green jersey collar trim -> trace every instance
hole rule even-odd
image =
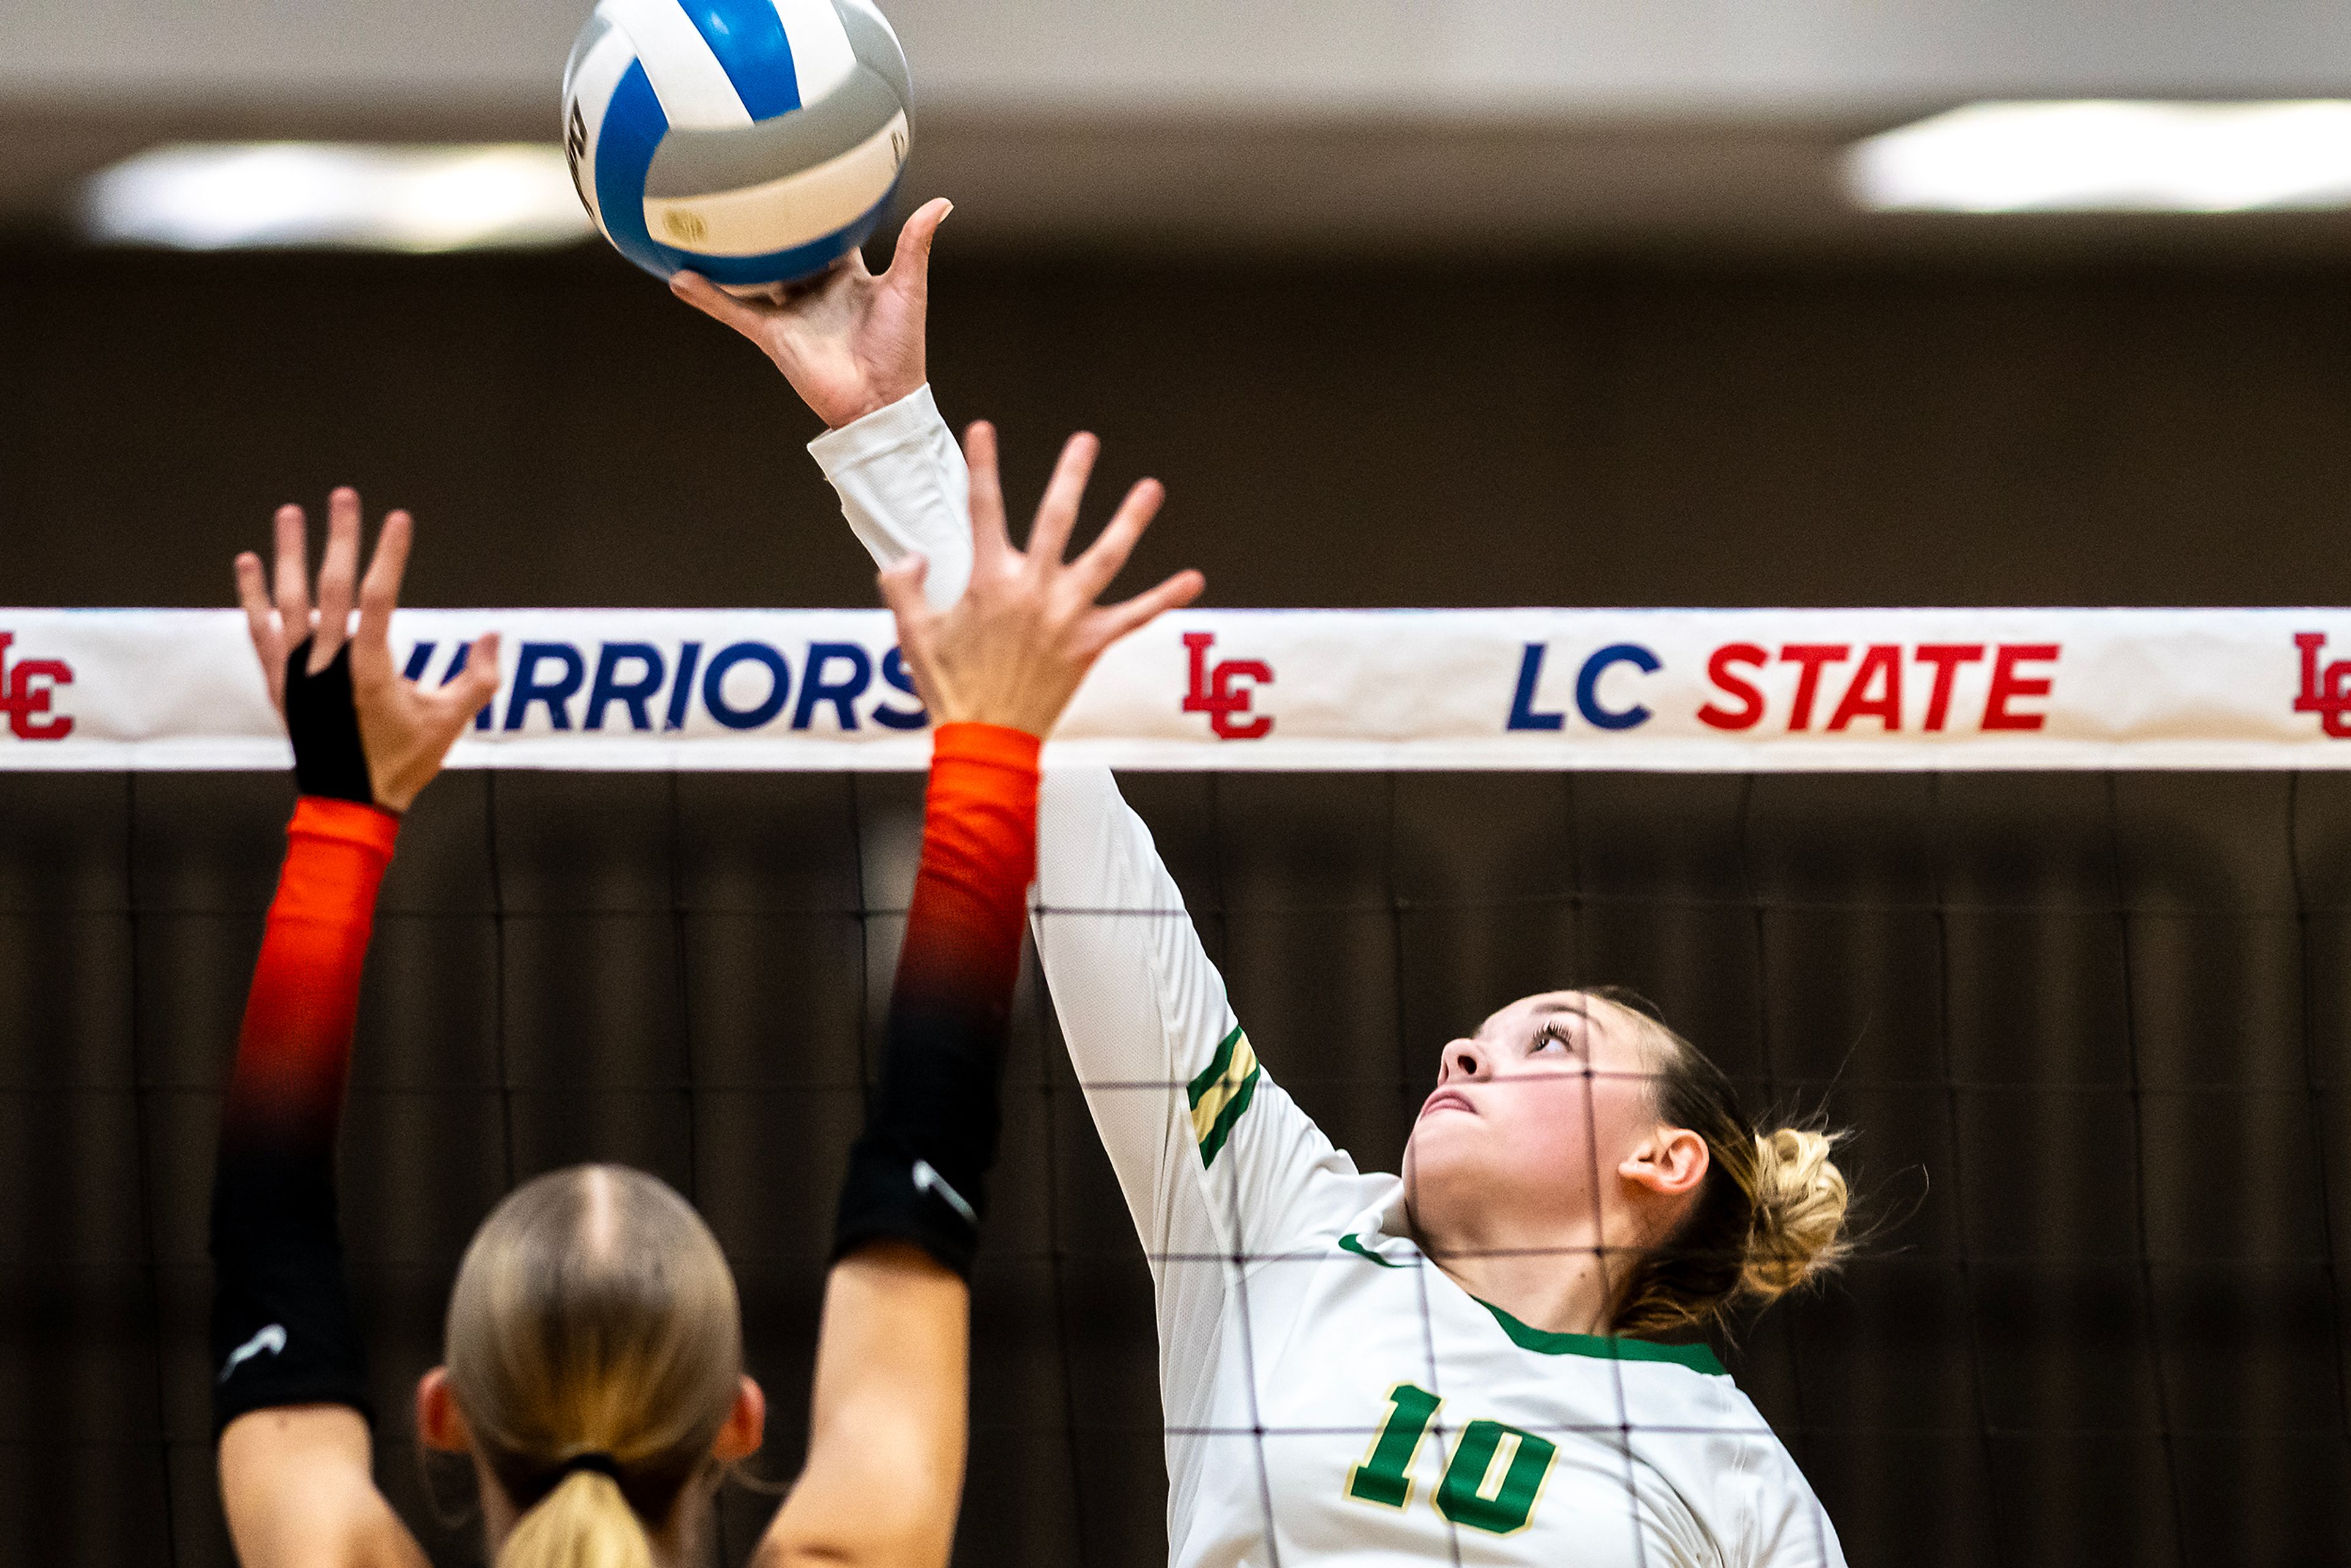
[[[1711,1349],[1704,1344],[1668,1344],[1625,1337],[1556,1333],[1531,1327],[1492,1303],[1470,1297],[1491,1314],[1511,1341],[1522,1349],[1543,1354],[1584,1356],[1613,1360],[1677,1364],[1705,1375],[1724,1376],[1729,1375]],[[1353,1233],[1340,1236],[1338,1247],[1383,1268],[1393,1269],[1404,1266],[1370,1249]]]
[[[1569,1354],[1614,1360],[1677,1364],[1706,1375],[1727,1376],[1727,1372],[1710,1348],[1702,1344],[1667,1344],[1625,1337],[1555,1333],[1530,1327],[1494,1304],[1479,1300],[1479,1304],[1490,1312],[1509,1337],[1520,1348],[1540,1354],[1557,1355]]]

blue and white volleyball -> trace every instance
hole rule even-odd
[[[599,0],[568,61],[564,84],[565,141],[574,181],[592,219],[623,256],[661,277],[689,267],[725,286],[745,287],[789,281],[819,273],[865,240],[890,204],[911,142],[909,76],[903,50],[888,23],[869,0]]]

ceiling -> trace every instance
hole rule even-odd
[[[915,68],[919,119],[909,193],[955,196],[962,243],[1192,249],[1323,247],[1466,252],[1650,247],[1810,252],[2339,256],[2351,247],[2351,220],[2337,213],[2176,218],[1948,217],[1861,213],[1843,197],[1838,155],[1855,138],[1979,97],[2305,97],[2351,94],[2351,6],[2292,0],[2220,7],[2189,0],[1784,0],[1767,8],[1734,0],[1451,0],[1441,8],[1403,0],[1169,0],[1147,7],[1075,0],[884,0]],[[12,0],[8,49],[0,57],[0,225],[62,235],[79,177],[136,150],[167,140],[329,136],[423,140],[551,138],[559,66],[584,7],[575,0],[346,0],[289,7],[276,0]]]

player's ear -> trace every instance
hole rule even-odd
[[[433,1367],[420,1378],[416,1394],[416,1427],[420,1441],[428,1448],[444,1452],[471,1452],[471,1434],[451,1388],[444,1365]]]
[[[749,1458],[762,1446],[767,1410],[764,1392],[757,1382],[746,1375],[740,1378],[735,1401],[714,1445],[713,1457],[722,1463],[734,1463]]]
[[[1692,1130],[1659,1125],[1619,1165],[1620,1176],[1663,1197],[1675,1197],[1697,1191],[1710,1166],[1710,1154],[1703,1138]]]

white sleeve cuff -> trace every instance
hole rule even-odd
[[[926,598],[943,610],[958,600],[970,577],[972,548],[968,517],[968,473],[960,449],[938,412],[927,383],[907,396],[810,443],[810,450],[841,497],[844,517],[879,566],[888,567],[914,551],[927,557]]]

